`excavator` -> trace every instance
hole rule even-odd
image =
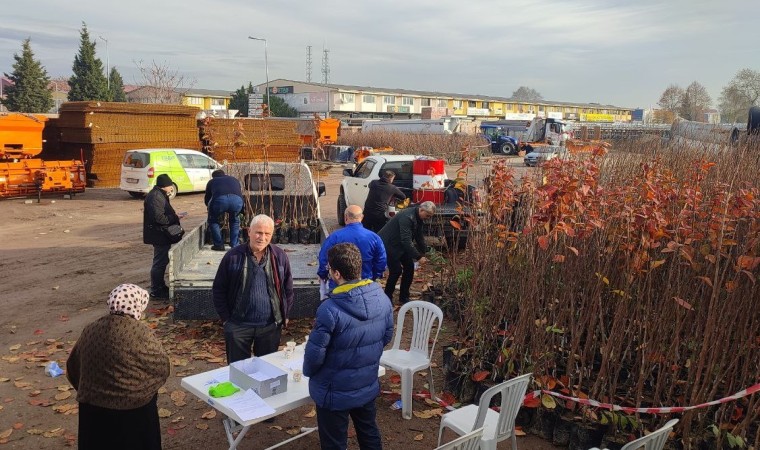
[[[39,196],[50,193],[76,194],[84,192],[86,185],[86,174],[83,162],[78,160],[60,161],[47,161],[36,158],[42,151],[42,134],[47,117],[28,114],[11,113],[0,115],[0,198],[20,197],[34,195]]]

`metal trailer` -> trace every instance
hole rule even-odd
[[[318,197],[324,194],[324,183],[314,184],[307,164],[302,163],[239,163],[226,166],[225,171],[241,180],[246,205],[245,210],[246,222],[254,215],[262,213],[270,216],[279,224],[294,220],[311,223],[311,234],[288,239],[277,232],[283,228],[275,228],[276,235],[272,241],[286,252],[290,261],[293,276],[294,302],[290,318],[313,317],[320,302],[319,285],[316,274],[319,250],[328,233],[320,214]],[[205,222],[186,234],[180,242],[172,246],[170,251],[169,274],[170,296],[173,300],[175,320],[214,319],[218,317],[213,305],[211,289],[218,266],[225,253],[212,250],[207,231],[209,225]]]

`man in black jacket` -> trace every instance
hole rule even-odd
[[[409,302],[410,289],[413,279],[415,270],[414,265],[415,260],[422,260],[427,249],[424,238],[423,227],[423,221],[432,217],[435,213],[436,206],[433,202],[427,201],[415,207],[405,208],[395,215],[378,233],[382,239],[386,249],[389,274],[385,287],[385,293],[392,302],[397,280],[401,277],[399,300],[401,304]]]
[[[208,208],[208,221],[213,243],[212,250],[225,251],[224,241],[222,237],[219,220],[223,215],[227,213],[229,228],[230,247],[235,247],[238,243],[240,219],[239,214],[243,208],[243,200],[240,183],[236,178],[225,174],[223,170],[219,169],[212,172],[212,178],[207,184],[205,192],[204,202]]]
[[[162,174],[157,177],[155,186],[147,195],[144,201],[143,243],[153,245],[154,249],[153,263],[151,269],[151,280],[150,297],[164,299],[169,299],[169,290],[164,280],[165,271],[169,261],[168,251],[172,245],[165,231],[168,226],[180,223],[180,217],[175,212],[169,201],[168,191],[173,188],[173,182],[167,174]]]
[[[396,186],[392,184],[395,178],[395,173],[390,170],[386,170],[381,175],[381,179],[370,181],[368,195],[364,207],[364,217],[362,221],[362,225],[369,230],[376,232],[380,231],[388,220],[385,215],[389,202],[393,199],[402,200],[406,199],[406,195]]]

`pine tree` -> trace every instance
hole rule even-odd
[[[253,87],[250,81],[247,89],[244,85],[238,89],[234,92],[230,100],[229,109],[234,109],[238,110],[239,116],[246,117],[248,116],[248,101],[249,94],[253,93]]]
[[[116,68],[112,66],[109,76],[110,80],[110,84],[109,101],[116,102],[127,102],[126,93],[125,95],[123,80],[120,74]]]
[[[9,110],[27,113],[47,113],[54,105],[52,93],[49,87],[50,79],[46,71],[39,61],[35,60],[30,44],[30,39],[23,40],[21,56],[14,54],[13,73],[4,75],[14,83],[6,89],[6,99],[2,102]]]
[[[103,64],[101,60],[95,57],[95,53],[96,41],[90,41],[89,33],[84,22],[80,34],[81,38],[79,51],[78,55],[74,58],[73,70],[74,75],[69,80],[70,91],[68,95],[68,100],[73,101],[104,100],[108,100],[109,96],[108,87],[108,82],[103,72]]]

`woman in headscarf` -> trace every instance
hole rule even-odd
[[[149,296],[147,291],[133,284],[121,284],[111,291],[108,302],[110,313],[85,327],[67,361],[67,377],[76,391],[79,404],[79,421],[78,444],[80,450],[95,449],[161,449],[161,439],[157,403],[157,392],[170,374],[170,364],[169,359],[161,344],[148,326],[140,321],[148,304]]]

